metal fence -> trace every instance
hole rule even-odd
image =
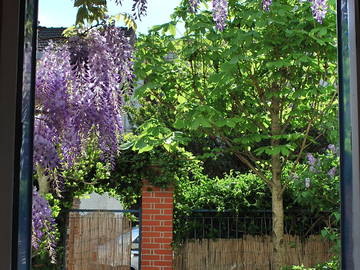
[[[69,211],[68,216],[67,232],[65,244],[65,270],[127,270],[132,269],[139,270],[141,267],[141,251],[139,248],[141,240],[141,210],[98,210],[74,209]]]
[[[179,241],[189,239],[209,239],[213,238],[222,239],[236,239],[241,238],[245,235],[271,235],[272,231],[272,215],[271,211],[265,210],[260,210],[235,213],[228,211],[219,212],[215,210],[194,210],[191,215],[182,219],[181,226],[175,225],[176,230],[176,239]],[[306,211],[300,211],[296,212],[287,212],[285,215],[285,223],[284,232],[288,235],[296,235],[302,238],[306,238],[307,236],[320,234],[324,227],[334,226],[335,221],[330,212],[326,212],[314,214]]]

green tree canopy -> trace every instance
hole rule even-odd
[[[333,8],[321,25],[313,19],[307,2],[295,6],[295,1],[275,1],[270,11],[265,13],[258,9],[258,1],[229,1],[229,19],[227,28],[221,32],[214,28],[210,11],[204,11],[197,15],[189,14],[184,7],[179,7],[173,16],[173,21],[155,28],[149,35],[140,36],[137,45],[137,61],[135,69],[138,78],[144,80],[144,85],[136,89],[135,96],[142,106],[141,110],[149,119],[138,128],[139,135],[132,148],[147,151],[162,143],[169,151],[178,141],[187,143],[190,134],[211,138],[219,142],[219,147],[210,150],[208,154],[216,156],[225,151],[231,152],[244,164],[267,184],[272,193],[274,261],[277,270],[282,263],[283,213],[283,193],[287,185],[287,179],[281,179],[282,171],[288,161],[292,161],[295,168],[308,148],[322,138],[336,131],[336,127],[330,125],[336,115],[336,39],[335,13]],[[175,38],[175,26],[178,21],[184,21],[186,30],[182,38]]]

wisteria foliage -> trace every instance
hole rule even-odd
[[[87,143],[90,136],[96,136],[103,158],[111,163],[118,149],[119,137],[122,131],[121,111],[122,97],[122,88],[133,81],[132,58],[132,47],[129,39],[123,30],[109,25],[105,30],[93,30],[85,37],[72,37],[67,44],[59,46],[50,45],[46,50],[38,68],[36,86],[36,111],[34,145],[34,163],[44,168],[53,169],[61,164],[67,166],[71,166],[73,162],[82,152]]]
[[[212,0],[212,7],[213,19],[215,23],[218,30],[223,31],[226,25],[228,14],[228,0]],[[328,8],[327,0],[308,0],[311,4],[311,8],[313,16],[319,23],[323,23],[322,22],[326,15]],[[189,0],[190,12],[195,13],[198,9],[201,0]],[[261,6],[263,10],[269,12],[272,4],[272,0],[262,0],[262,4]],[[307,1],[305,0],[300,0],[300,2]]]
[[[311,2],[311,8],[313,16],[319,23],[322,23],[327,13],[328,9],[328,7],[327,0],[307,0],[307,1]],[[272,0],[262,0],[262,9],[266,11],[270,11],[270,7],[272,3]],[[306,0],[299,0],[299,2],[305,2]]]

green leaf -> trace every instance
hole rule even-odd
[[[83,5],[85,5],[86,1],[87,0],[75,0],[74,5],[74,7],[79,7]]]
[[[125,143],[120,145],[120,150],[127,150],[131,148],[132,146],[133,148],[134,142],[135,141],[129,141],[131,142],[127,142]]]
[[[176,25],[174,24],[170,24],[169,27],[169,31],[171,35],[175,36],[176,34]]]
[[[188,100],[186,98],[182,96],[178,96],[177,99],[180,104],[182,104],[186,102]]]
[[[76,23],[74,24],[83,24],[86,18],[88,18],[89,13],[87,8],[83,5],[84,6],[81,6],[78,10],[76,18]]]

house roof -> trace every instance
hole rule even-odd
[[[55,43],[64,41],[66,39],[62,34],[65,29],[68,29],[65,27],[53,27],[49,28],[47,27],[39,26],[38,29],[38,42],[37,47],[39,52],[42,52],[48,45],[50,41],[56,42]],[[125,31],[125,35],[131,39],[131,43],[133,44],[135,40],[135,34],[133,30],[131,29],[126,28],[122,27]]]
[[[51,28],[39,26],[38,29],[38,51],[43,51],[50,41],[56,42],[60,42],[66,39],[65,38],[62,34],[63,32],[66,28],[64,27],[53,27]]]

